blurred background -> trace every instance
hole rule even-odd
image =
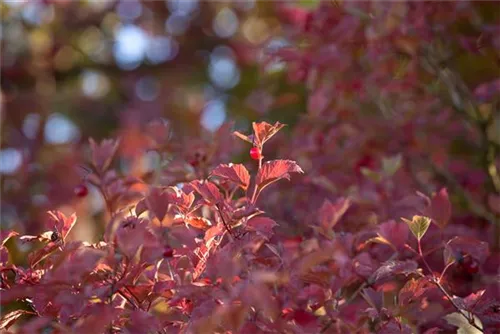
[[[159,167],[159,156],[143,152],[148,141],[145,125],[158,118],[167,121],[175,134],[176,151],[188,163],[193,153],[219,137],[219,144],[238,141],[229,135],[228,129],[248,130],[252,121],[279,121],[289,126],[266,147],[268,157],[278,156],[297,160],[307,173],[293,185],[295,190],[269,194],[263,205],[275,210],[274,217],[299,227],[326,198],[350,195],[363,209],[363,215],[351,218],[360,224],[370,224],[375,211],[378,221],[415,212],[414,202],[401,196],[420,190],[429,194],[443,185],[461,185],[454,200],[466,208],[463,198],[473,198],[487,207],[495,191],[487,170],[493,162],[500,166],[498,155],[488,156],[490,148],[500,146],[500,117],[495,114],[500,88],[500,15],[495,1],[422,2],[300,1],[97,0],[80,1],[58,0],[5,0],[1,2],[1,141],[0,158],[2,230],[15,227],[21,233],[38,234],[48,209],[58,209],[67,213],[78,212],[77,238],[96,241],[95,221],[105,221],[105,203],[97,190],[91,186],[85,199],[74,194],[88,172],[81,167],[88,155],[88,140],[121,136],[120,155],[114,167],[122,173],[140,176]],[[212,163],[248,161],[248,145],[218,156]],[[470,104],[489,118],[485,124],[466,117]],[[426,161],[453,174],[454,181],[444,180]],[[470,193],[469,197],[460,196],[464,189]],[[270,57],[274,51],[281,57]]]
[[[74,196],[74,188],[81,183],[82,171],[77,170],[89,137],[99,140],[118,135],[123,137],[122,155],[132,157],[145,139],[140,127],[154,119],[165,118],[179,135],[196,137],[205,132],[215,132],[230,118],[239,128],[248,128],[251,121],[264,118],[292,124],[304,107],[304,89],[298,84],[289,84],[276,61],[265,70],[256,65],[265,58],[265,49],[285,45],[272,2],[252,1],[203,2],[195,0],[167,0],[163,1],[113,0],[78,1],[54,0],[35,1],[7,0],[1,3],[2,147],[0,151],[0,171],[2,179],[2,229],[20,225],[29,233],[36,233],[44,212],[65,205],[67,211],[77,208],[83,221],[88,214],[102,212],[103,204],[99,195],[91,187],[89,199],[83,200]],[[276,95],[283,98],[281,103],[274,103]],[[83,239],[93,239],[91,231]]]

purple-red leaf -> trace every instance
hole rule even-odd
[[[225,199],[219,190],[216,185],[209,181],[203,181],[195,180],[190,183],[191,186],[202,196],[204,200],[213,205],[220,203]]]
[[[484,242],[471,237],[457,236],[452,239],[448,242],[446,246],[449,250],[453,256],[457,257],[464,254],[468,254],[473,258],[480,263],[483,263],[489,255],[489,247],[487,242]]]
[[[321,226],[328,230],[333,228],[343,216],[351,204],[349,199],[344,198],[340,198],[335,204],[331,203],[329,200],[325,200],[318,213]]]
[[[393,220],[390,220],[379,225],[379,232],[378,234],[386,240],[390,242],[397,250],[401,250],[404,246],[408,238],[409,229],[407,224],[399,223]]]
[[[248,221],[246,225],[247,229],[252,231],[256,231],[261,233],[265,236],[269,236],[273,232],[273,228],[278,225],[275,221],[269,218],[265,217],[255,217],[248,220]]]
[[[107,139],[102,141],[98,144],[91,138],[89,140],[91,151],[92,158],[92,162],[95,168],[98,172],[102,173],[108,169],[117,150],[119,144],[118,140]]]
[[[163,220],[167,212],[169,201],[168,202],[169,197],[166,191],[161,188],[155,187],[150,190],[149,194],[145,197],[146,204],[148,208],[156,217],[159,221]]]
[[[66,217],[62,212],[58,211],[49,211],[48,213],[50,216],[54,227],[61,234],[64,241],[75,224],[77,219],[76,214],[77,213],[73,213],[70,217]]]
[[[418,265],[415,261],[411,260],[407,260],[405,261],[390,261],[383,263],[381,267],[376,270],[375,274],[375,281],[376,281],[399,274],[408,275],[415,273],[418,269]]]
[[[241,187],[245,190],[247,189],[250,182],[250,176],[248,171],[243,164],[221,164],[214,169],[211,174],[228,180],[236,184]]]
[[[429,210],[428,215],[434,222],[437,225],[441,228],[444,228],[448,223],[451,217],[451,204],[449,200],[448,192],[447,192],[446,188],[442,188],[440,191],[434,194],[431,199],[430,205],[428,209]]]

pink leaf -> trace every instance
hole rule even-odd
[[[250,176],[248,171],[243,164],[221,164],[212,171],[212,175],[221,177],[222,178],[227,179],[241,187],[245,190],[247,189],[250,182]]]
[[[161,188],[157,187],[153,187],[145,198],[146,204],[149,210],[155,215],[158,220],[163,221],[164,218],[167,212],[168,207],[169,203],[168,199],[169,197],[167,193]]]
[[[450,220],[451,216],[451,204],[449,200],[448,192],[447,192],[446,188],[442,188],[438,193],[433,194],[430,205],[429,210],[429,215],[432,219],[440,228],[444,228]]]
[[[263,190],[265,187],[274,182],[284,178],[290,180],[290,173],[304,173],[302,169],[298,165],[295,161],[287,160],[274,160],[264,163],[258,172],[256,178],[256,184],[259,189],[259,192]]]
[[[101,141],[98,145],[91,137],[89,140],[91,151],[92,158],[92,162],[95,168],[98,172],[102,173],[108,169],[117,150],[119,144],[119,140],[113,140],[109,139]]]
[[[57,231],[61,233],[63,240],[67,238],[66,237],[69,233],[75,224],[77,219],[76,214],[77,213],[73,213],[70,217],[66,217],[62,212],[58,211],[49,211],[48,213],[51,217],[53,225],[57,230]]]

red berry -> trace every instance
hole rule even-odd
[[[256,147],[252,147],[250,150],[250,157],[254,160],[260,160],[261,158],[261,153],[260,149]]]
[[[164,250],[163,255],[165,258],[169,258],[173,257],[173,250],[170,246],[166,246]]]
[[[84,197],[88,195],[88,188],[83,184],[79,184],[81,185],[77,185],[74,189],[74,194],[79,197]]]

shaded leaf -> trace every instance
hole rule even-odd
[[[418,265],[415,261],[411,260],[407,260],[405,261],[390,261],[383,263],[381,267],[377,269],[374,275],[376,281],[390,277],[395,275],[402,274],[407,276],[417,272]]]
[[[449,200],[448,192],[447,192],[446,188],[442,188],[440,191],[434,194],[431,199],[430,204],[428,215],[435,223],[437,225],[441,228],[445,227],[449,221],[451,217],[451,204]]]
[[[169,197],[165,190],[161,188],[157,187],[153,187],[148,194],[145,199],[147,207],[156,217],[159,221],[163,221],[164,218],[167,212],[169,203],[168,199]]]
[[[456,258],[463,254],[468,254],[480,263],[483,263],[489,255],[489,246],[487,242],[481,241],[471,237],[458,236],[451,239],[446,245],[445,249],[449,248],[450,256],[452,255]]]
[[[225,199],[219,190],[216,185],[211,182],[206,180],[204,181],[195,180],[190,183],[195,190],[202,196],[204,200],[208,202],[209,204],[214,205],[220,203]]]
[[[386,240],[390,242],[397,250],[401,250],[405,245],[407,241],[408,237],[409,229],[407,224],[399,223],[393,220],[390,220],[379,225],[379,231],[378,235],[382,237]]]
[[[351,203],[349,199],[344,198],[340,198],[334,205],[329,200],[325,200],[325,201],[320,209],[318,214],[319,216],[320,223],[324,228],[329,229],[333,228],[338,222],[348,209]]]
[[[408,226],[413,235],[419,240],[423,239],[422,238],[425,234],[431,222],[431,219],[427,217],[423,216],[413,216],[412,220],[411,221],[407,219],[403,218],[402,219]]]
[[[18,236],[19,234],[18,232],[12,231],[1,231],[0,234],[1,246],[5,246],[9,239],[15,236]]]
[[[273,228],[278,225],[275,221],[269,218],[265,217],[254,217],[247,221],[246,227],[248,230],[255,231],[262,233],[264,236],[268,236],[273,233]]]
[[[239,186],[245,190],[247,189],[250,182],[250,176],[248,171],[243,164],[221,164],[212,171],[211,175],[217,176],[231,181]]]

